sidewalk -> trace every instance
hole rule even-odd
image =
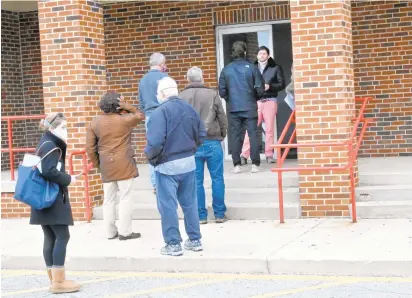
[[[67,268],[71,270],[146,271],[177,272],[207,272],[285,274],[325,274],[348,275],[395,275],[399,276],[412,275],[412,219],[361,220],[356,224],[352,224],[349,219],[306,219],[302,220],[288,220],[286,224],[281,225],[273,221],[230,221],[221,225],[210,223],[201,227],[203,236],[204,251],[199,253],[187,252],[181,257],[169,257],[160,255],[159,251],[162,245],[160,221],[134,221],[134,230],[143,234],[141,239],[122,242],[115,240],[108,241],[105,236],[102,221],[95,221],[90,224],[80,223],[71,228],[71,238],[68,249]],[[42,254],[42,232],[39,226],[30,226],[27,219],[22,220],[2,220],[1,241],[2,269],[44,269]],[[180,229],[184,231],[183,222]]]

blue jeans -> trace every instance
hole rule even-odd
[[[155,170],[153,166],[149,164],[150,178],[151,183],[153,188],[157,187],[156,186],[156,183]],[[145,123],[146,135],[147,133],[147,127],[150,117],[150,115],[145,115]]]
[[[206,162],[212,181],[212,202],[215,218],[223,218],[226,212],[225,199],[224,167],[223,158],[223,152],[220,141],[210,140],[205,140],[204,144],[200,147],[198,149],[195,155],[196,163],[196,182],[197,188],[198,210],[200,220],[207,220],[208,213],[206,205],[204,183],[204,164]]]
[[[197,240],[201,239],[199,220],[197,209],[197,204],[195,184],[195,171],[177,175],[166,175],[156,171],[157,199],[157,204],[161,217],[162,232],[165,243],[173,245],[181,243],[182,240],[179,229],[179,223],[177,209],[179,203],[183,211],[185,228],[187,234],[190,240]]]

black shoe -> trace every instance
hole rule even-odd
[[[141,234],[139,233],[134,233],[134,232],[128,236],[125,236],[119,235],[119,240],[122,241],[127,240],[136,239],[141,237]]]
[[[246,158],[242,156],[241,157],[241,165],[247,165],[247,163],[248,163]]]
[[[118,237],[119,235],[117,231],[116,233],[113,237],[109,237],[108,240],[112,240]]]
[[[216,218],[216,223],[220,223],[218,224],[223,223],[224,223],[228,221],[229,219],[225,216],[222,218]]]

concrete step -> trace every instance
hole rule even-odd
[[[277,178],[277,174],[267,170],[254,174],[247,172],[239,174],[225,173],[225,184],[227,189],[245,189],[276,188],[278,187]],[[381,173],[364,172],[360,171],[360,186],[379,186],[412,185],[412,172],[386,173],[383,169]],[[297,173],[291,172],[283,173],[283,184],[285,188],[295,187],[299,187],[299,178]],[[133,188],[135,190],[152,190],[152,186],[148,177],[141,176],[135,180]],[[208,173],[205,173],[205,182],[204,184],[206,189],[211,189],[211,181]]]
[[[404,185],[412,185],[412,172],[400,172],[388,173],[383,169],[379,172],[362,172],[360,168],[359,182],[361,186],[369,186]]]
[[[412,201],[412,182],[411,184],[401,185],[403,184],[393,185],[366,186],[357,187],[356,192],[357,201],[361,202],[378,201]]]
[[[371,219],[380,219],[385,218],[389,219],[404,218],[412,218],[412,200],[407,201],[375,201],[357,202],[357,214],[358,218]]]
[[[391,158],[359,159],[360,186],[356,190],[359,217],[372,218],[400,218],[409,217],[412,212],[410,212],[412,199],[412,172],[408,166],[412,160],[409,156],[405,158]],[[242,167],[242,173],[238,174],[230,173],[231,163],[225,162],[226,205],[228,209],[227,214],[230,219],[274,219],[278,220],[278,200],[277,175],[269,170],[275,165],[262,164],[260,173],[250,174],[250,165]],[[159,219],[156,202],[149,179],[149,171],[147,166],[139,166],[141,176],[135,181],[133,189],[135,197],[135,203],[133,213],[133,219]],[[300,218],[298,174],[293,172],[283,173],[285,214],[286,218]],[[208,204],[211,205],[211,184],[209,173],[205,170],[205,187]],[[101,207],[97,207],[94,213],[95,219],[102,219],[102,212]],[[296,166],[296,161],[287,161],[287,166]],[[212,218],[214,213],[209,205],[209,214]]]
[[[239,188],[229,189],[231,188],[226,188],[225,193],[225,201],[228,203],[250,203],[250,204],[263,202],[268,203],[278,203],[278,188],[259,188],[255,189]],[[152,204],[156,205],[156,198],[151,190],[134,190],[133,195],[135,199],[134,203],[145,204]],[[284,188],[284,203],[295,204],[299,203],[299,188]],[[212,202],[212,189],[205,189],[206,196],[206,200]]]
[[[253,174],[246,172],[238,174],[226,173],[224,177],[225,181],[226,188],[231,189],[239,188],[243,189],[252,188],[250,189],[267,188],[276,188],[278,184],[277,181],[277,175],[267,170],[261,172]],[[284,187],[298,187],[299,179],[297,173],[293,173],[289,172],[283,174],[283,183]],[[135,180],[133,187],[134,190],[152,190],[152,187],[149,178],[144,176],[141,176]],[[205,173],[205,180],[204,185],[206,189],[210,189],[212,184],[208,173]]]
[[[372,218],[405,218],[405,214],[412,202],[412,185],[387,185],[385,186],[365,186],[356,188],[356,194],[359,217]],[[247,219],[252,220],[279,219],[278,198],[278,188],[237,188],[233,189],[227,188],[225,197],[227,208],[227,214],[229,218],[234,219],[243,220]],[[149,190],[134,190],[135,203],[133,207],[133,219],[139,220],[160,218],[157,208],[155,195]],[[284,191],[285,218],[300,218],[299,188],[285,188]],[[211,196],[211,189],[206,189],[206,194],[210,218],[213,219],[213,211],[211,205],[212,201]],[[103,219],[101,206],[94,209],[94,219]],[[179,217],[183,215],[179,207]]]
[[[277,203],[262,203],[227,203],[227,210],[226,215],[233,220],[279,220],[279,209]],[[153,204],[134,204],[132,218],[135,220],[158,220],[160,217],[157,207]],[[296,219],[300,217],[300,208],[299,204],[285,204],[284,207],[285,218],[290,219]],[[101,220],[103,219],[103,211],[101,206],[94,208],[93,215],[94,219]],[[208,209],[209,219],[214,219],[212,207],[209,204]],[[179,206],[178,211],[179,218],[183,219],[183,212]]]
[[[356,197],[358,202],[375,201],[395,201],[412,200],[412,184],[410,185],[391,185],[369,186],[361,186],[356,188]],[[226,188],[225,195],[225,201],[229,203],[259,203],[263,202],[268,203],[278,203],[278,188],[258,188],[254,189],[250,188]],[[156,200],[155,196],[151,190],[137,190],[133,191],[136,203],[147,204],[156,204]],[[284,204],[299,204],[299,188],[295,187],[284,188]],[[205,188],[206,200],[211,201],[212,199],[212,189]]]

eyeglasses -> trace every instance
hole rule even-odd
[[[57,113],[55,117],[51,120],[50,125],[59,117],[61,118],[64,117],[62,113]]]

